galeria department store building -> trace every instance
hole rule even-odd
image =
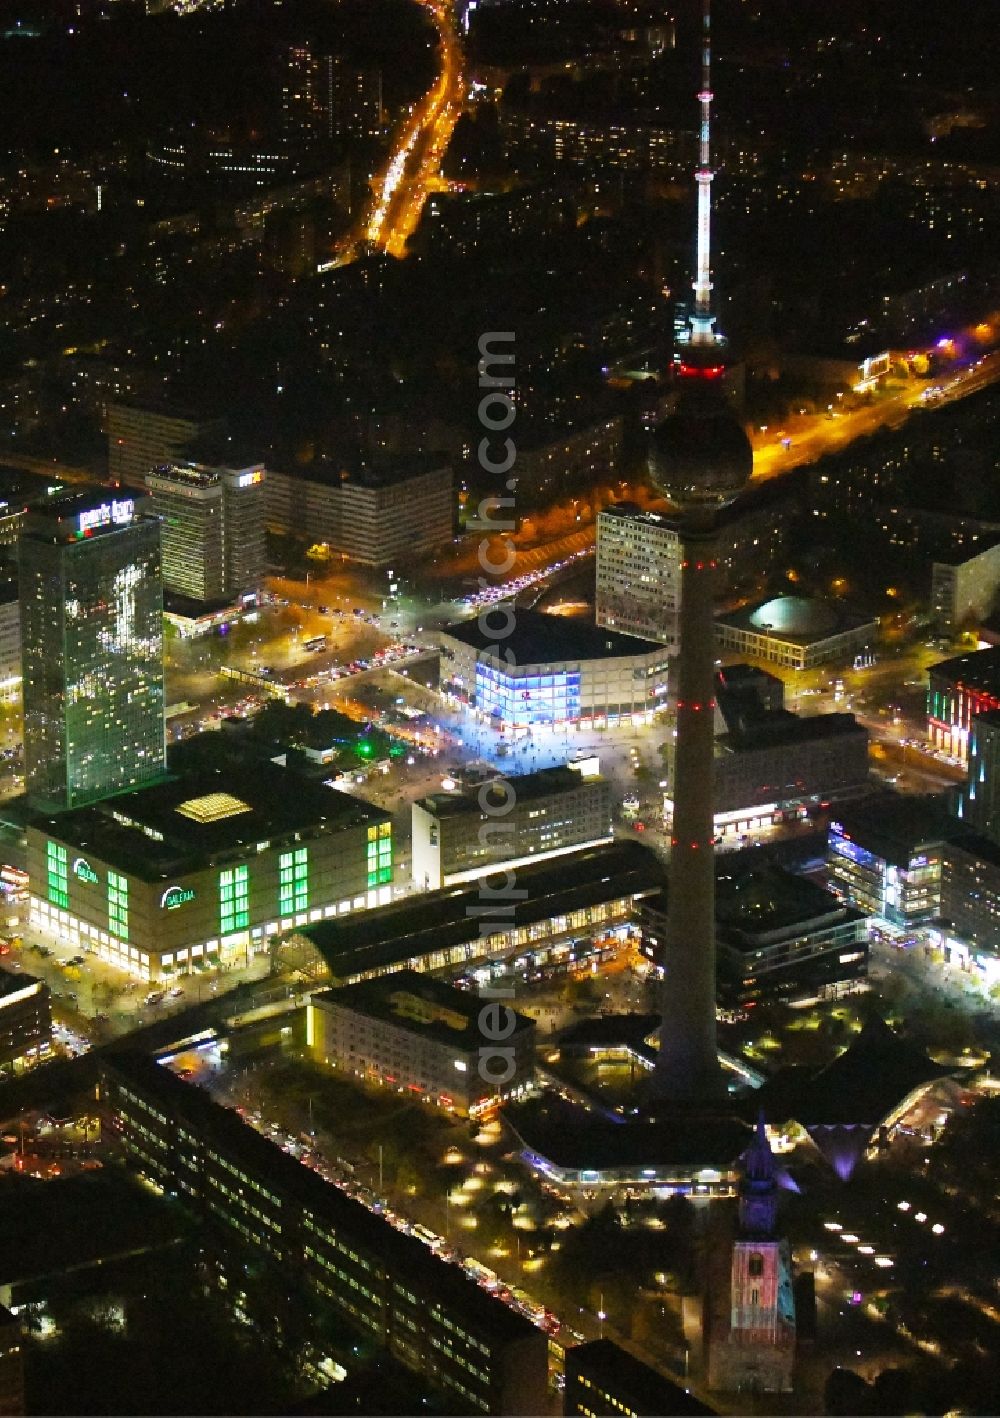
[[[392,890],[393,850],[390,814],[335,790],[303,781],[272,765],[255,764],[252,771],[193,772],[71,812],[33,819],[27,830],[31,925],[85,950],[143,980],[157,980],[221,965],[244,965],[274,937],[315,922],[388,903]]]

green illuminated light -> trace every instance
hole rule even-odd
[[[309,897],[308,874],[308,848],[299,848],[291,852],[281,853],[279,860],[279,913],[285,917],[300,914],[308,910]]]
[[[127,942],[129,933],[128,892],[128,882],[127,878],[109,869],[107,890],[108,908],[108,932]]]
[[[220,931],[224,935],[249,928],[249,870],[247,866],[242,865],[221,872],[219,878],[220,922]]]

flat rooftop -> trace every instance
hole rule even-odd
[[[631,1406],[635,1412],[649,1418],[693,1418],[697,1415],[710,1415],[716,1412],[677,1384],[608,1339],[599,1339],[572,1347],[567,1354],[567,1374],[577,1374],[596,1380],[610,1393],[618,1396]]]
[[[720,934],[731,945],[751,950],[768,938],[778,939],[808,927],[838,918],[846,920],[864,920],[864,913],[842,903],[837,896],[810,879],[771,866],[730,875],[722,871],[716,877],[716,919]]]
[[[569,617],[556,616],[519,608],[510,633],[502,639],[502,652],[511,652],[518,666],[572,661],[635,657],[658,653],[666,660],[667,650],[655,643],[601,628],[584,621]],[[497,649],[501,642],[482,631],[478,617],[444,627],[441,634],[471,647],[478,652]]]
[[[1000,869],[1000,844],[978,833],[968,832],[948,845],[976,860]]]
[[[715,525],[720,529],[748,514],[774,504],[790,501],[798,488],[800,469],[789,471],[787,476],[750,484],[733,502],[720,509],[715,518]],[[626,499],[611,504],[601,509],[600,515],[632,520],[679,531],[680,521],[678,515],[665,500],[651,508],[644,508]]]
[[[36,977],[23,971],[13,971],[0,967],[0,1002],[9,995],[17,993],[29,987],[43,983]]]
[[[716,921],[720,938],[738,946],[745,942],[749,948],[763,936],[779,936],[834,917],[860,919],[864,914],[846,905],[834,894],[814,881],[770,863],[733,870],[724,856],[716,861]],[[647,901],[650,911],[662,915],[666,913],[669,890],[668,886]]]
[[[370,461],[353,452],[333,459],[318,460],[312,464],[280,467],[280,473],[292,479],[338,487],[351,485],[372,488],[392,486],[435,471],[441,471],[450,468],[449,457],[443,453],[414,453],[390,459],[378,458]]]
[[[795,745],[855,734],[867,737],[867,731],[851,713],[838,713],[804,716],[782,709],[763,712],[759,717],[744,720],[739,726],[720,736],[717,741],[720,746],[738,751]]]
[[[214,1102],[205,1089],[184,1082],[143,1054],[124,1052],[109,1054],[104,1061],[110,1072],[161,1104],[168,1117],[175,1117],[230,1157],[241,1161],[249,1173],[273,1186],[287,1204],[308,1208],[389,1267],[398,1279],[408,1278],[426,1303],[442,1302],[455,1311],[463,1308],[474,1322],[500,1339],[514,1339],[538,1334],[531,1322],[499,1300],[490,1297],[456,1265],[435,1256],[419,1239],[405,1234],[299,1162],[244,1122],[237,1113]]]
[[[480,794],[493,780],[510,785],[517,803],[535,801],[563,793],[572,792],[586,785],[606,781],[594,775],[585,778],[577,771],[565,765],[557,765],[528,774],[510,777],[496,773],[474,787],[460,792],[442,792],[433,794],[422,800],[422,805],[437,817],[471,815],[480,816],[484,810],[480,802]],[[500,806],[507,795],[501,787],[495,795],[486,791],[487,802]]]
[[[947,812],[940,797],[883,795],[860,802],[838,806],[834,819],[841,827],[845,835],[864,849],[898,867],[906,867],[914,855],[924,849],[941,845],[946,840],[965,838],[965,830],[960,822]]]
[[[412,970],[403,970],[340,988],[320,991],[312,996],[313,1001],[341,1006],[467,1052],[482,1043],[482,1029],[479,1018],[484,1002],[478,992],[462,990]],[[534,1027],[534,1020],[515,1012],[517,1031]]]
[[[681,1127],[676,1120],[624,1122],[614,1121],[593,1109],[587,1110],[550,1092],[541,1097],[503,1107],[503,1117],[526,1147],[563,1169],[599,1170],[629,1167],[689,1167],[726,1169],[734,1166],[752,1139],[749,1125],[732,1116],[691,1118]]]
[[[146,501],[144,494],[114,486],[77,487],[51,499],[38,501],[30,507],[23,526],[22,537],[29,540],[62,543],[94,535],[103,535],[122,531],[138,522],[154,525],[156,520],[142,511]]]
[[[995,694],[1000,692],[1000,646],[968,653],[939,662],[929,667],[928,673],[932,680],[937,679],[952,684],[960,684],[967,688]]]
[[[391,820],[391,814],[334,789],[308,781],[271,763],[256,762],[245,768],[230,764],[217,769],[199,768],[74,811],[36,818],[34,825],[82,850],[89,850],[143,880],[158,881],[166,875],[209,864],[216,858],[241,855],[262,842],[300,832],[334,832]]]
[[[1000,541],[1000,536],[981,535],[974,551],[956,547],[948,548],[942,548],[935,552],[933,559],[934,565],[957,566],[965,565],[988,552],[995,550]]]
[[[351,976],[377,969],[391,969],[412,959],[471,941],[479,936],[482,917],[481,881],[464,888],[453,887],[376,908],[347,919],[334,918],[301,928],[322,956],[334,976]],[[637,842],[629,840],[604,844],[517,869],[517,888],[527,893],[494,929],[498,930],[531,924],[619,897],[651,892],[663,883],[665,867],[653,853]]]

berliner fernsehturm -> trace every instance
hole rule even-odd
[[[678,377],[678,397],[673,410],[652,433],[648,462],[652,482],[677,506],[680,518],[681,591],[672,831],[660,1044],[655,1083],[658,1097],[680,1103],[708,1103],[725,1095],[716,1041],[714,814],[714,592],[716,561],[716,520],[718,512],[744,489],[752,473],[752,451],[747,435],[729,405],[723,388],[724,358],[712,308],[710,247],[712,178],[710,136],[711,89],[710,0],[703,0],[703,29],[700,150],[697,172],[698,205],[695,307]]]

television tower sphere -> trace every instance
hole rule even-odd
[[[680,508],[719,508],[732,501],[749,483],[753,467],[752,448],[746,432],[731,409],[722,391],[720,374],[699,372],[682,376],[681,390],[675,409],[652,431],[648,453],[648,468],[652,483]]]

